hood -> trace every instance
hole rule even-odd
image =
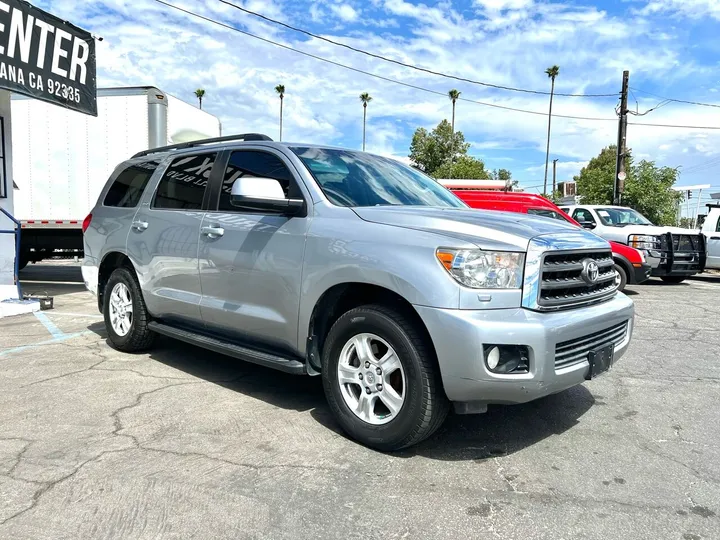
[[[530,239],[539,235],[573,232],[578,232],[578,227],[567,222],[517,213],[461,209],[407,206],[353,207],[356,214],[365,221],[434,233],[474,244],[485,249],[518,250],[526,251]],[[586,233],[591,238],[596,236]]]
[[[700,233],[696,230],[686,229],[678,227],[666,226],[658,226],[628,225],[624,227],[610,227],[611,230],[624,233],[628,235],[634,234],[643,235],[651,235],[656,236],[665,234],[669,232],[675,235],[697,235]]]

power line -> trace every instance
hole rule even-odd
[[[265,38],[237,28],[230,25],[185,9],[162,0],[154,0],[157,2],[176,10],[211,23],[281,48],[339,67],[368,76],[431,94],[447,97],[446,93],[430,89],[383,76],[347,65]],[[506,106],[460,97],[459,100],[484,106],[505,110],[548,117],[548,113]],[[720,130],[720,126],[693,126],[628,122],[632,125],[674,128]],[[578,120],[616,122],[615,118],[586,117],[557,114],[552,114],[553,117]]]
[[[650,123],[632,122],[628,122],[629,125],[660,127],[673,128],[694,129],[720,130],[720,126],[698,126],[684,125],[664,124]]]
[[[222,22],[199,14],[169,3],[163,0],[154,0],[159,3],[192,16],[242,34],[279,47],[299,54],[349,70],[392,83],[397,84],[420,91],[440,96],[447,97],[446,93],[422,87],[359,69],[298,49],[274,41],[251,33]],[[499,109],[535,115],[548,116],[548,113],[517,108],[506,106],[460,97],[459,100]],[[598,121],[615,121],[615,119],[609,118],[572,116],[570,115],[552,114],[553,117],[579,120]]]
[[[321,36],[306,30],[291,25],[237,5],[227,0],[218,0],[222,3],[246,13],[262,19],[269,22],[326,42],[341,47],[387,62],[430,74],[468,83],[497,89],[541,95],[551,95],[551,92],[524,89],[494,84],[470,79],[432,70],[390,58]],[[617,97],[618,93],[600,94],[583,94],[561,93],[553,92],[553,96],[576,97]]]
[[[720,108],[720,104],[713,104],[693,101],[669,98],[656,94],[639,89],[633,87],[633,90],[671,102],[681,103],[707,107]]]

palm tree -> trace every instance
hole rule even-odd
[[[202,102],[205,95],[205,90],[200,88],[194,92],[196,97],[199,101],[199,108],[202,109]]]
[[[372,101],[372,97],[367,92],[363,92],[359,97],[363,105],[364,110],[363,115],[363,141],[362,148],[365,152],[366,128],[366,121],[367,107],[368,103]]]
[[[452,132],[454,137],[455,112],[456,102],[459,99],[461,92],[455,89],[453,89],[448,92],[448,95],[452,102]]]
[[[554,85],[556,77],[559,75],[559,66],[553,65],[545,70],[545,72],[550,79],[551,77],[551,89],[549,110],[547,143],[546,156],[544,180],[544,187],[543,194],[547,194],[547,186],[548,168],[549,156],[550,136],[552,112],[552,106],[554,91]]]
[[[282,141],[283,119],[283,106],[285,90],[285,86],[281,84],[275,87],[275,90],[279,96],[280,100],[280,141]]]

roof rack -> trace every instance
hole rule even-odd
[[[223,142],[238,141],[272,141],[272,139],[266,135],[257,133],[242,134],[203,139],[172,145],[150,149],[136,153],[133,158],[174,150],[178,150],[190,148],[203,145]]]

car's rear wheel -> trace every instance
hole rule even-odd
[[[619,264],[615,263],[613,268],[616,272],[616,277],[615,282],[618,291],[623,291],[627,284],[628,277],[627,273],[623,267]]]
[[[401,313],[383,306],[371,305],[351,310],[340,317],[329,332],[323,351],[323,384],[330,408],[345,432],[363,444],[384,451],[398,450],[415,444],[430,436],[443,423],[449,408],[449,403],[443,391],[436,360],[428,338],[418,330],[410,318]]]
[[[661,278],[664,282],[672,284],[678,284],[683,282],[687,278],[684,276],[662,276]]]
[[[105,287],[103,313],[109,340],[115,348],[125,352],[134,352],[146,349],[152,344],[155,334],[149,330],[148,325],[150,318],[137,280],[133,273],[127,268],[117,268],[111,275]]]

